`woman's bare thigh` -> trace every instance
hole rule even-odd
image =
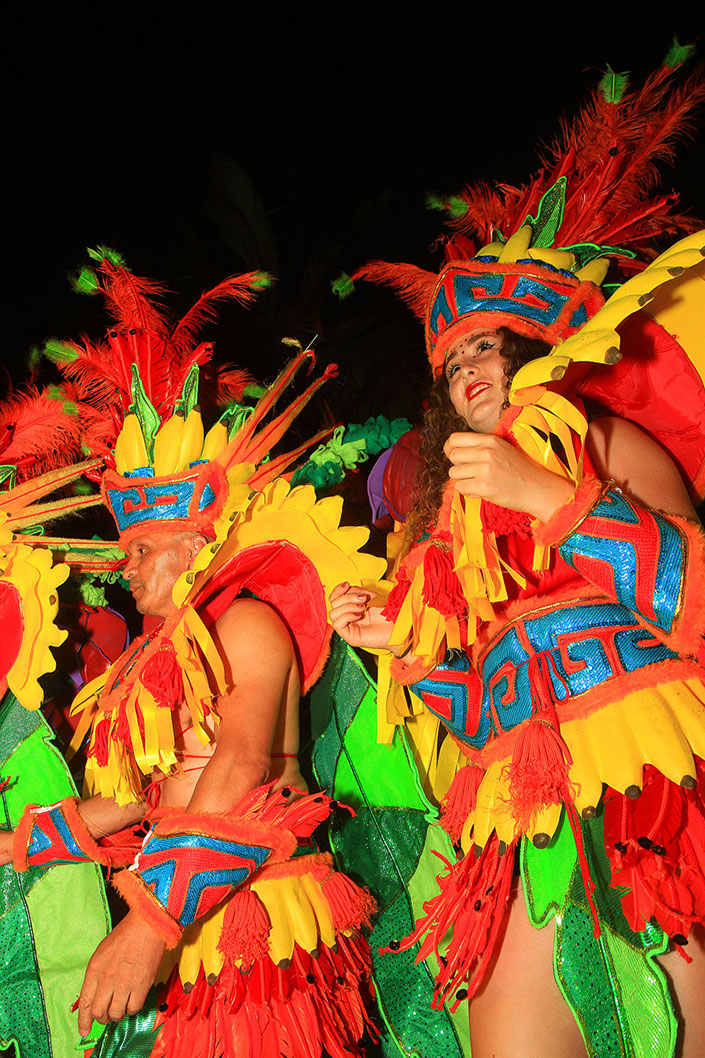
[[[554,927],[552,922],[540,930],[530,926],[521,886],[512,898],[505,931],[483,986],[470,1003],[470,1028],[473,1058],[585,1058],[586,1052],[582,1037],[571,1011],[561,994],[553,974]]]
[[[659,961],[667,976],[671,987],[671,993],[679,1020],[678,1046],[676,1052],[676,1058],[702,1058],[705,1053],[705,931],[702,926],[696,925],[691,931],[690,940],[686,950],[692,959],[692,963],[687,963],[677,951],[672,951],[661,957]]]

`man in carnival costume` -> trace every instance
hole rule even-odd
[[[153,620],[105,675],[82,689],[72,711],[79,716],[74,747],[89,733],[84,801],[28,808],[14,835],[14,864],[20,872],[37,864],[92,861],[126,868],[112,877],[130,909],[90,960],[78,1003],[78,1027],[85,1036],[94,1020],[115,1023],[99,1044],[100,1056],[133,1053],[213,1057],[291,1054],[297,1057],[356,1054],[368,1021],[369,954],[359,929],[373,908],[369,896],[333,869],[329,855],[317,853],[311,834],[336,806],[324,794],[306,794],[298,765],[298,697],[318,677],[328,651],[326,593],[340,577],[372,581],[379,573],[377,560],[356,553],[367,532],[338,528],[340,503],[333,499],[317,502],[311,485],[290,490],[284,473],[308,446],[266,459],[300,409],[334,369],[329,369],[283,412],[264,423],[283,389],[312,354],[302,351],[252,408],[230,407],[205,436],[197,400],[200,366],[210,357],[212,347],[193,338],[218,299],[249,300],[267,278],[258,273],[226,281],[203,297],[174,329],[156,306],[157,285],[132,275],[113,252],[96,252],[99,267],[84,271],[81,284],[105,295],[115,321],[105,343],[96,346],[65,344],[54,356],[71,383],[82,389],[104,386],[109,416],[122,425],[101,488],[128,557],[124,572],[139,611]],[[94,425],[93,435],[109,445],[109,429]]]
[[[416,506],[409,519],[407,545],[385,608],[371,605],[369,592],[342,584],[332,596],[331,621],[350,644],[384,649],[379,684],[385,721],[400,724],[409,710],[401,687],[413,690],[412,709],[444,727],[427,756],[428,775],[456,777],[434,793],[442,804],[441,822],[461,855],[438,876],[440,893],[428,902],[412,936],[391,941],[392,952],[419,945],[418,957],[441,956],[434,1005],[469,999],[473,1058],[551,1058],[702,1055],[705,1045],[702,991],[705,986],[705,688],[702,664],[704,550],[694,507],[705,491],[704,232],[693,233],[654,260],[653,239],[697,228],[690,218],[673,214],[674,196],[653,195],[656,161],[667,157],[692,105],[704,96],[702,76],[674,88],[673,73],[688,53],[675,43],[664,64],[639,92],[630,92],[624,75],[606,74],[587,105],[525,189],[474,187],[447,203],[453,235],[439,276],[407,265],[369,264],[357,276],[394,285],[425,322],[428,353],[435,381],[424,432]],[[611,258],[622,284],[604,284]]]

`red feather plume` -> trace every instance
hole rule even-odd
[[[35,477],[43,472],[63,466],[75,460],[81,454],[81,437],[78,416],[67,413],[61,399],[31,389],[14,397],[0,405],[0,463],[16,465],[17,469],[17,480],[22,481]]]
[[[647,258],[655,255],[651,243],[655,236],[679,234],[698,229],[698,220],[672,210],[678,200],[676,195],[653,195],[662,178],[658,165],[673,162],[677,143],[693,133],[695,108],[705,100],[705,71],[702,67],[680,85],[672,83],[677,67],[663,66],[648,78],[641,90],[628,91],[619,101],[610,101],[603,93],[601,84],[595,87],[584,106],[572,121],[563,120],[558,137],[541,158],[542,167],[527,185],[517,188],[503,183],[492,187],[483,181],[469,186],[458,196],[467,209],[462,217],[449,217],[445,223],[452,230],[466,236],[477,236],[483,244],[492,240],[495,229],[507,237],[517,230],[528,214],[534,215],[543,195],[562,175],[568,178],[563,220],[554,245],[568,246],[578,242],[619,245]]]
[[[394,288],[415,315],[424,320],[432,290],[437,280],[437,275],[410,264],[392,263],[376,260],[361,267],[350,276],[353,281],[360,279],[375,283],[384,283]]]

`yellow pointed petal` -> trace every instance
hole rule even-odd
[[[526,257],[533,235],[533,230],[530,224],[524,224],[514,235],[513,234],[503,246],[499,256],[499,261],[503,263],[510,263]]]

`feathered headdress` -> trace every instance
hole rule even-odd
[[[248,374],[228,366],[216,375],[220,392],[229,398],[229,405],[206,435],[198,401],[200,367],[212,358],[212,343],[197,340],[203,324],[214,318],[217,305],[229,299],[247,306],[273,280],[262,271],[231,277],[204,294],[175,326],[160,303],[166,288],[152,280],[134,276],[117,253],[104,247],[89,252],[97,265],[82,269],[75,282],[79,291],[102,294],[114,322],[104,341],[48,342],[45,351],[64,375],[66,393],[74,397],[84,429],[83,440],[90,450],[103,455],[108,468],[102,476],[102,495],[116,521],[123,547],[136,533],[166,529],[192,528],[214,537],[216,521],[276,477],[294,471],[292,466],[303,452],[333,431],[324,430],[292,451],[269,458],[270,453],[319,386],[338,371],[333,364],[280,414],[265,422],[282,393],[305,363],[310,369],[315,361],[312,351],[300,349],[297,355],[267,390],[254,386]],[[238,402],[244,397],[260,394],[253,407]]]
[[[555,346],[577,332],[605,302],[600,289],[613,257],[629,272],[639,271],[654,254],[654,238],[697,229],[698,221],[674,210],[678,196],[654,193],[660,179],[657,163],[672,160],[675,142],[690,131],[693,108],[705,98],[705,81],[701,70],[680,86],[673,85],[673,75],[692,50],[674,44],[662,65],[640,90],[629,91],[627,75],[607,71],[572,124],[565,123],[557,140],[542,159],[542,166],[525,187],[479,183],[448,199],[431,199],[431,205],[444,211],[450,235],[445,242],[446,264],[439,275],[408,265],[376,261],[362,267],[351,277],[390,284],[425,323],[427,348],[434,376],[440,373],[449,346],[463,333],[506,326],[527,337],[539,338]]]

